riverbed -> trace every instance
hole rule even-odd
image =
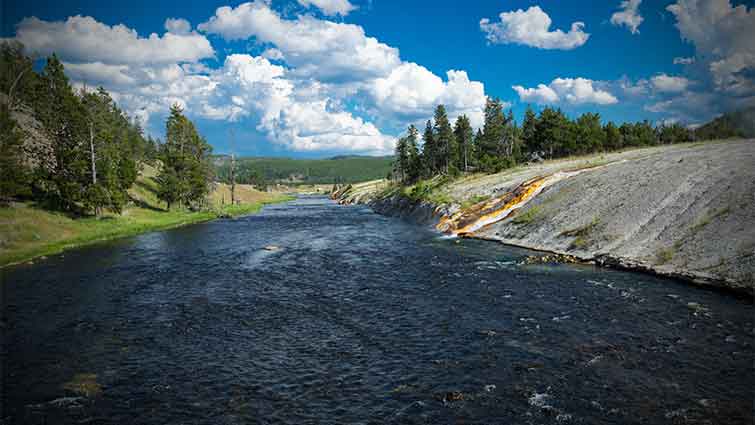
[[[257,215],[217,221],[98,244],[2,271],[2,423],[223,424],[270,423],[569,423],[590,424],[613,423],[753,423],[755,397],[753,355],[755,313],[752,300],[643,274],[579,265],[525,263],[524,259],[537,253],[492,242],[444,237],[428,228],[375,214],[364,206],[340,206],[323,197],[303,197],[285,204],[267,206]]]

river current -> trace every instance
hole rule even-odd
[[[583,265],[525,264],[523,260],[534,252],[485,241],[444,238],[429,229],[375,214],[363,206],[340,206],[322,197],[303,197],[289,203],[269,206],[256,215],[217,221],[98,244],[2,271],[2,424],[111,424],[384,423],[577,424],[628,423],[659,424],[752,424],[755,395],[753,361],[754,313],[752,301],[662,278]]]

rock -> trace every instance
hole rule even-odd
[[[267,245],[269,246],[265,246],[263,249],[267,251],[277,251],[281,248],[275,245]]]

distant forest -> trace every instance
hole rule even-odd
[[[243,184],[252,184],[261,188],[269,184],[280,183],[289,185],[314,184],[352,183],[384,178],[391,172],[393,157],[345,156],[340,156],[327,159],[256,158],[236,158],[236,182]],[[231,162],[229,156],[216,156],[215,161],[218,180],[226,182],[230,181],[230,174]]]

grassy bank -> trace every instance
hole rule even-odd
[[[292,198],[283,194],[259,192],[247,186],[237,186],[237,196],[241,204],[229,206],[230,194],[226,186],[219,185],[210,197],[212,205],[207,211],[165,210],[165,206],[155,197],[154,170],[146,166],[137,182],[130,192],[134,204],[119,215],[109,213],[101,217],[73,218],[63,213],[41,209],[30,203],[17,203],[8,208],[0,208],[0,267],[30,260],[42,256],[54,254],[72,248],[96,242],[207,221],[226,216],[239,216],[257,212],[266,204],[286,201]]]

